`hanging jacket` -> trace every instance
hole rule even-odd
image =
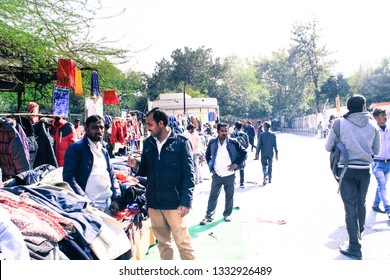
[[[54,138],[55,144],[54,148],[56,157],[58,162],[58,167],[62,167],[64,164],[64,159],[65,153],[68,147],[75,142],[78,141],[76,132],[73,125],[65,120],[59,117],[55,117],[52,121],[49,131],[50,135]]]
[[[30,169],[29,165],[23,145],[19,134],[11,123],[4,119],[0,117],[0,167],[2,170],[3,175],[3,179],[9,178],[14,176],[22,172],[26,171]]]
[[[35,135],[37,135],[36,144],[37,142],[37,150],[35,159],[33,164],[33,168],[37,167],[44,164],[49,164],[55,167],[58,167],[58,162],[55,154],[54,147],[54,138],[50,135],[48,131],[48,127],[49,127],[51,123],[42,119],[37,123],[33,125]]]

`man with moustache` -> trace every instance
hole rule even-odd
[[[227,136],[228,131],[228,127],[226,123],[218,123],[217,130],[218,137],[209,141],[206,152],[206,158],[210,171],[212,174],[212,180],[210,194],[208,201],[208,205],[205,217],[200,223],[200,225],[206,225],[213,221],[218,199],[222,185],[224,186],[225,196],[225,208],[223,214],[225,222],[230,222],[233,208],[234,185],[235,181],[235,172],[243,163],[247,157],[247,152],[243,146],[236,140]]]
[[[141,160],[137,161],[131,154],[128,159],[128,165],[140,176],[147,177],[147,181],[146,196],[148,208],[148,214],[151,222],[152,228],[158,242],[158,247],[161,260],[171,260],[175,259],[174,252],[172,245],[172,235],[175,242],[182,260],[193,260],[196,258],[194,249],[192,247],[188,228],[185,217],[189,212],[193,201],[193,193],[195,185],[194,178],[194,167],[192,149],[190,141],[187,137],[177,133],[168,126],[168,115],[162,110],[156,107],[147,113],[146,118],[146,128],[150,132],[151,136],[144,140]]]
[[[63,173],[63,178],[77,194],[86,198],[91,201],[92,205],[103,211],[112,215],[116,215],[119,210],[119,203],[121,199],[121,192],[109,156],[108,152],[104,146],[103,142],[104,124],[104,119],[98,115],[93,115],[88,117],[85,123],[85,134],[83,138],[77,142],[69,146],[65,154]]]

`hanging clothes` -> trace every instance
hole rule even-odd
[[[75,89],[75,85],[76,63],[73,61],[69,59],[60,59],[58,60],[57,79],[57,86],[60,86]]]
[[[53,92],[53,114],[56,115],[63,117],[67,117],[68,116],[69,108],[69,99],[70,89],[68,88],[55,86]]]
[[[100,91],[99,87],[98,74],[96,71],[93,71],[91,75],[91,96],[96,96],[94,97],[100,96]]]
[[[112,123],[112,129],[110,142],[113,144],[114,143],[119,143],[123,145],[126,141],[126,138],[128,137],[127,126],[127,121],[121,118],[117,118],[119,119],[115,119]]]
[[[35,159],[33,163],[33,169],[44,164],[49,164],[55,167],[58,167],[58,162],[55,154],[54,147],[55,147],[54,138],[50,134],[48,130],[52,122],[48,119],[42,118],[38,123],[34,124],[34,132],[37,137],[36,141],[38,147]]]
[[[74,91],[75,95],[80,96],[84,95],[83,94],[82,79],[82,74],[81,70],[77,69],[76,68],[75,81],[75,87]]]
[[[50,135],[54,138],[55,142],[55,146],[54,148],[59,167],[62,167],[64,164],[64,159],[65,153],[68,147],[75,142],[78,141],[76,132],[73,125],[60,117],[55,117],[52,121],[49,131]]]
[[[7,179],[30,169],[29,163],[23,145],[22,141],[19,134],[14,126],[6,119],[0,118],[0,167],[2,170],[3,181],[6,181]]]
[[[115,105],[119,104],[119,100],[118,98],[115,90],[107,90],[103,92],[103,104],[106,105]]]

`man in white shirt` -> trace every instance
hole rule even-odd
[[[206,152],[206,159],[210,170],[212,174],[212,179],[210,195],[208,201],[208,205],[205,217],[200,223],[200,225],[205,225],[213,221],[218,199],[222,185],[224,186],[225,196],[225,208],[223,214],[224,219],[226,222],[230,222],[233,208],[234,186],[235,180],[235,171],[241,167],[247,157],[247,152],[243,146],[238,143],[238,141],[227,136],[228,131],[228,127],[226,123],[219,123],[217,126],[218,137],[209,141]]]
[[[119,210],[119,203],[121,199],[121,193],[118,182],[111,164],[108,152],[102,143],[104,128],[104,119],[98,115],[93,115],[88,118],[85,123],[85,134],[82,140],[72,144],[67,150],[65,154],[63,177],[64,181],[68,182],[74,191],[78,194],[85,197],[96,207],[107,213],[110,213],[115,216]]]

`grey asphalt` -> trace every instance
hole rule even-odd
[[[273,180],[271,184],[262,185],[261,161],[254,159],[254,152],[249,152],[245,173],[245,188],[239,188],[238,179],[240,174],[236,173],[237,185],[235,191],[235,206],[240,208],[239,214],[243,223],[246,248],[246,259],[251,260],[259,259],[276,260],[346,260],[350,259],[339,253],[338,246],[347,242],[347,235],[345,227],[343,206],[340,196],[337,192],[338,186],[331,173],[329,166],[329,154],[324,147],[325,140],[312,137],[307,137],[284,133],[277,133],[279,153],[279,160],[274,162]],[[390,221],[386,215],[375,212],[371,210],[372,203],[376,188],[376,179],[372,175],[366,203],[367,207],[366,227],[362,239],[362,246],[363,260],[390,260]],[[210,187],[210,180],[205,180],[195,187],[193,208],[188,217],[189,225],[201,221],[205,214]],[[216,219],[222,218],[224,202],[224,195],[223,190],[220,195],[216,212]],[[232,216],[232,220],[239,213],[235,211]],[[282,219],[286,224],[277,224]]]

